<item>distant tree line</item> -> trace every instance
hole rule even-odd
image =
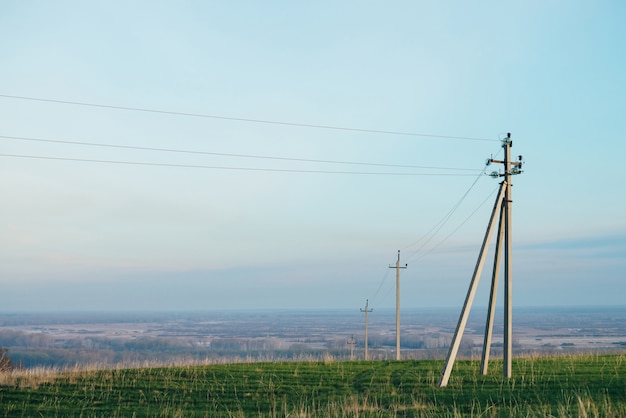
[[[7,360],[27,368],[40,366],[61,367],[92,364],[103,365],[142,363],[148,361],[170,363],[194,361],[219,362],[230,361],[235,362],[245,360],[274,361],[300,359],[320,359],[329,354],[338,357],[345,355],[344,347],[337,349],[314,349],[302,343],[288,344],[277,338],[217,338],[206,341],[195,341],[191,339],[168,337],[142,337],[130,339],[111,338],[92,336],[64,339],[60,339],[40,333],[30,333],[5,330],[0,332],[0,344],[10,348],[5,354]]]
[[[27,368],[41,366],[61,367],[92,364],[105,365],[142,363],[148,361],[170,363],[195,361],[215,363],[245,361],[319,360],[331,356],[337,359],[348,359],[350,351],[347,342],[349,338],[333,336],[327,338],[319,337],[290,340],[273,337],[227,338],[183,338],[167,336],[160,337],[146,336],[135,338],[120,338],[91,335],[85,335],[68,338],[60,338],[42,333],[23,332],[3,329],[0,333],[0,371],[12,368],[16,365]],[[401,342],[402,357],[408,359],[427,359],[444,358],[452,337],[432,332],[424,335],[418,334],[402,335]],[[395,350],[395,334],[370,333],[368,344],[371,359],[383,360],[392,358]],[[460,356],[472,356],[482,348],[467,336],[462,339],[459,351]],[[355,359],[363,357],[364,341],[356,336]],[[558,347],[542,347],[542,353],[577,349],[563,345]],[[501,355],[502,343],[493,343],[491,353],[495,356]],[[522,353],[523,347],[516,351]],[[615,344],[616,350],[621,346]]]

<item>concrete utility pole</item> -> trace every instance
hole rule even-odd
[[[350,340],[347,341],[347,344],[350,345],[350,359],[351,361],[354,360],[354,347],[356,343],[356,342],[354,339],[353,334],[350,339]]]
[[[511,162],[510,153],[512,142],[510,132],[502,142],[505,150],[505,157],[504,161],[489,159],[488,164],[493,162],[504,164],[505,170],[504,174],[495,171],[490,174],[493,178],[504,177],[494,206],[464,304],[439,381],[439,388],[447,385],[469,315],[482,270],[495,220],[499,218],[499,228],[494,260],[490,296],[481,364],[481,374],[486,375],[490,349],[498,283],[499,263],[502,247],[502,239],[504,235],[504,272],[505,286],[504,317],[504,358],[503,375],[506,379],[511,377],[512,351],[512,275],[511,256],[512,252],[511,217],[512,198],[511,194],[512,176],[521,173],[522,163],[522,156],[519,157],[517,162]]]
[[[364,359],[367,360],[369,359],[368,352],[368,313],[373,311],[373,309],[368,309],[368,301],[366,298],[366,302],[365,309],[360,308],[360,311],[365,313],[365,340],[364,344],[365,350],[364,355]]]
[[[521,173],[522,158],[520,155],[517,163],[511,163],[511,151],[512,141],[509,132],[503,146],[505,150],[505,158],[503,163],[505,168],[504,180],[506,184],[506,190],[503,204],[505,227],[504,277],[505,281],[504,298],[504,355],[503,376],[509,379],[512,375],[512,266],[511,262],[512,248],[512,175]]]
[[[400,250],[398,250],[398,257],[395,266],[389,266],[389,268],[396,268],[396,360],[400,360],[400,298],[400,269],[405,269],[409,266],[406,263],[405,266],[400,266]]]

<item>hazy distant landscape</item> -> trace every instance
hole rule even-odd
[[[568,417],[573,416],[622,417],[626,412],[625,383],[626,307],[566,308],[519,308],[515,310],[513,378],[502,380],[502,322],[496,322],[489,375],[478,374],[485,310],[476,309],[470,318],[449,386],[440,388],[436,385],[459,313],[456,309],[407,309],[402,312],[402,361],[395,361],[395,310],[374,310],[369,316],[370,361],[364,361],[364,316],[357,310],[293,310],[178,312],[0,313],[0,345],[9,349],[11,359],[18,368],[0,373],[0,416],[109,416],[234,417],[258,416],[337,417],[541,416]],[[352,362],[348,341],[356,341]]]
[[[356,310],[260,310],[256,311],[35,313],[0,313],[0,346],[7,348],[13,363],[24,367],[49,366],[53,367],[154,363],[175,364],[199,362],[218,363],[253,361],[350,359],[349,339],[354,338],[354,359],[364,359],[364,314]],[[530,354],[589,353],[626,353],[626,307],[564,307],[560,308],[517,308],[514,313],[514,355]],[[403,359],[444,359],[459,315],[458,309],[437,309],[407,309],[401,313],[401,350]],[[374,310],[369,316],[369,359],[382,360],[395,358],[395,310]],[[474,359],[480,357],[486,311],[476,308],[470,317],[460,351],[460,357]],[[497,315],[491,352],[496,357],[501,354],[502,316]]]

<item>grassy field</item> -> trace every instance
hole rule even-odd
[[[490,365],[490,376],[479,376],[479,361],[457,361],[447,388],[436,387],[443,361],[345,361],[253,363],[174,367],[157,367],[63,372],[29,371],[14,372],[0,376],[0,416],[19,417],[298,417],[620,417],[626,416],[626,355],[581,355],[573,356],[522,358],[513,360],[514,377],[506,381],[501,376],[501,363],[495,361]]]

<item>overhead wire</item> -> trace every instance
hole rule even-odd
[[[386,292],[381,299],[386,300],[387,298],[390,294],[393,291],[394,287],[393,285],[389,285]]]
[[[498,186],[491,192],[489,194],[464,221],[463,221],[452,231],[443,239],[437,244],[429,249],[424,253],[420,254],[416,259],[416,261],[421,259],[425,257],[444,243],[453,235],[475,215],[478,211],[493,195],[500,187]]]
[[[498,141],[497,139],[489,138],[458,136],[396,131],[357,128],[305,123],[288,122],[282,121],[260,119],[236,117],[166,110],[145,108],[103,104],[99,103],[64,100],[4,94],[0,94],[0,97],[11,99],[32,101],[88,107],[121,110],[128,111],[191,117],[224,120],[240,122],[277,125],[298,127],[320,129],[345,131],[369,133],[418,137],[440,139],[469,140],[472,141]]]
[[[319,170],[285,169],[245,167],[223,166],[216,166],[185,164],[162,163],[130,161],[93,159],[81,158],[59,157],[35,155],[15,154],[0,153],[0,157],[7,157],[46,160],[77,162],[128,165],[166,167],[188,168],[199,169],[232,170],[266,172],[303,173],[328,174],[369,175],[398,176],[473,176],[473,174],[449,173],[426,173],[404,172],[387,172],[343,171]]]
[[[390,271],[389,268],[386,268],[385,270],[385,274],[384,274],[376,291],[372,297],[369,299],[373,302],[377,300],[376,299],[382,288],[385,283]]]
[[[473,183],[461,198],[435,226],[420,239],[405,248],[410,248],[426,237],[429,237],[418,249],[409,256],[408,260],[412,259],[430,242],[449,220],[482,176],[485,170],[460,168],[390,164],[283,157],[241,154],[149,147],[130,146],[109,144],[12,136],[0,136],[0,138],[18,140],[125,149],[221,156],[227,157],[250,158],[317,163],[386,167],[459,171],[480,171]],[[0,94],[4,98],[108,109],[189,117],[216,119],[230,121],[322,129],[393,135],[410,136],[428,138],[499,142],[499,139],[429,134],[423,133],[368,129],[348,127],[247,118],[146,108],[124,106],[23,96]],[[94,163],[189,168],[276,172],[333,174],[376,175],[411,176],[473,176],[473,174],[378,172],[285,169],[197,165],[111,160],[8,154],[0,154],[3,157],[24,158]],[[427,253],[423,257],[441,245],[461,227],[487,201],[488,197],[466,220]],[[386,272],[372,300],[373,302],[380,292],[389,274],[389,268]]]
[[[452,216],[460,206],[480,179],[485,173],[487,167],[490,163],[487,161],[481,171],[476,177],[474,181],[467,190],[461,197],[452,207],[430,230],[417,240],[405,247],[406,250],[426,239],[418,249],[414,251],[407,257],[407,261],[415,260],[418,255],[424,248],[427,244],[433,240],[437,233],[448,223]],[[444,242],[454,233],[461,227],[459,225],[444,241]],[[439,247],[443,242],[440,242],[435,248]],[[500,149],[496,155],[503,151]],[[432,249],[428,251],[428,253],[432,252]],[[481,206],[485,203],[483,202]]]
[[[0,135],[0,139],[60,144],[110,148],[162,152],[217,156],[258,159],[316,163],[351,165],[369,166],[393,168],[405,168],[462,171],[480,171],[476,169],[464,168],[426,166],[377,163],[348,161],[298,158],[244,154],[226,153],[168,148],[147,147],[100,143],[52,139],[37,138],[17,136]]]
[[[445,242],[453,235],[474,216],[477,212],[500,188],[500,186],[495,187],[485,199],[477,206],[475,210],[471,212],[469,216],[464,220],[452,231],[443,239],[438,244],[431,248],[425,253],[421,254],[417,259],[420,259],[425,257]],[[495,155],[498,156],[501,150]]]
[[[417,240],[404,248],[407,249],[417,244],[427,237],[429,238],[414,252],[410,254],[406,261],[415,261],[425,257],[445,242],[465,224],[487,201],[493,194],[497,188],[489,194],[475,210],[458,226],[439,243],[420,256],[419,253],[436,235],[449,220],[477,183],[483,176],[489,163],[487,162],[468,189],[462,196],[442,218],[425,234]],[[370,300],[374,301],[379,294],[386,282],[390,270],[388,267],[374,295]],[[383,297],[384,300],[389,294],[393,287],[391,285]],[[495,155],[496,158],[503,150],[500,149]]]
[[[484,168],[481,173],[476,177],[474,181],[463,195],[441,219],[425,234],[416,241],[404,248],[406,249],[410,248],[426,238],[426,239],[415,251],[411,252],[407,258],[407,262],[413,260],[416,256],[436,235],[448,222],[477,183],[484,173]]]
[[[390,268],[388,267],[385,268],[385,273],[380,281],[380,282],[376,291],[373,296],[368,299],[371,303],[374,307],[381,290],[387,282],[388,276],[389,278]],[[389,292],[388,290],[383,297],[383,299],[385,299]],[[388,264],[391,266],[392,263]],[[394,257],[394,261],[395,263],[395,259]]]

